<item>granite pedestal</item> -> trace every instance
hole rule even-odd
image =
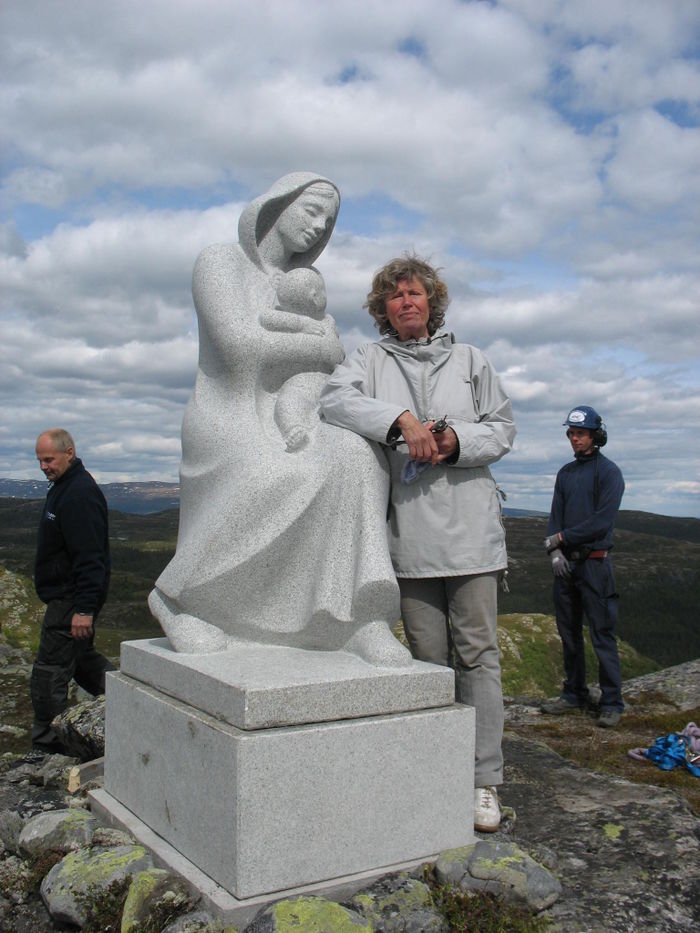
[[[165,638],[122,645],[122,670],[107,677],[105,785],[99,796],[99,807],[134,832],[140,823],[240,902],[316,884],[387,871],[473,841],[474,710],[454,703],[454,672],[418,661],[405,668],[377,668],[348,653],[259,646],[209,655],[185,656],[171,650]]]

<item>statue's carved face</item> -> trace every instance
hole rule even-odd
[[[293,253],[303,253],[308,251],[322,239],[328,226],[333,220],[337,207],[335,197],[329,197],[311,190],[304,190],[297,199],[282,212],[275,225],[278,234],[286,249]]]

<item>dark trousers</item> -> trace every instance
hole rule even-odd
[[[94,696],[105,693],[105,672],[114,668],[110,661],[94,649],[94,619],[92,635],[86,639],[74,639],[71,634],[71,622],[75,604],[69,600],[53,600],[47,604],[42,625],[39,647],[32,671],[30,683],[30,693],[34,711],[34,722],[32,730],[32,745],[50,750],[60,750],[60,742],[51,727],[52,720],[67,708],[68,690],[71,679],[75,679],[79,686]]]
[[[621,689],[621,674],[617,643],[614,631],[618,618],[617,598],[612,564],[609,558],[572,562],[572,574],[569,581],[556,577],[554,581],[554,601],[558,631],[562,642],[565,675],[562,697],[572,704],[583,703],[588,698],[583,633],[583,615],[587,618],[592,645],[599,663],[599,682],[601,690],[601,708],[624,710]]]

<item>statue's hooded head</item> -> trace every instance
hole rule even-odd
[[[252,262],[262,269],[268,268],[262,254],[261,244],[274,228],[284,211],[302,196],[309,195],[325,208],[326,223],[323,233],[309,245],[308,249],[293,252],[288,262],[287,269],[311,265],[323,251],[331,236],[340,206],[340,195],[336,186],[326,178],[307,172],[294,172],[286,175],[276,181],[267,192],[253,200],[243,211],[240,218],[238,228],[240,246]]]

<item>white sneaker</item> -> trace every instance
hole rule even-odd
[[[496,789],[492,786],[474,788],[474,827],[476,831],[489,833],[497,830],[501,821],[501,810]]]

